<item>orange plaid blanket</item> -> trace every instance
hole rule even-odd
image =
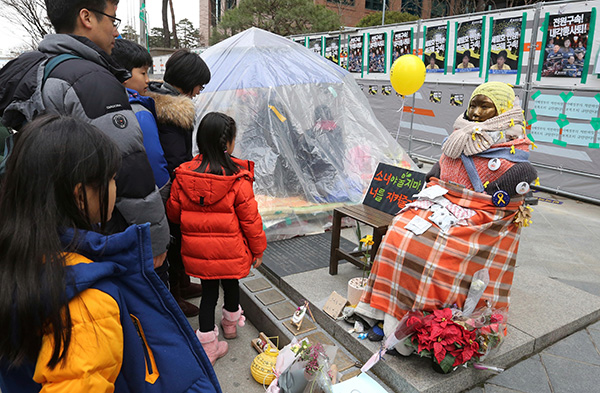
[[[445,197],[452,203],[476,211],[475,215],[468,219],[466,226],[454,225],[445,234],[434,224],[425,232],[418,236],[404,228],[417,214],[427,221],[432,211],[412,208],[397,215],[381,243],[373,265],[367,286],[364,291],[361,301],[400,320],[409,310],[422,310],[429,311],[455,305],[462,309],[471,283],[473,274],[484,267],[489,271],[490,281],[477,307],[484,306],[487,299],[494,308],[508,307],[521,229],[512,222],[519,207],[523,202],[523,197],[513,198],[506,207],[495,207],[489,195],[454,186],[434,178],[427,187],[437,184],[449,190]]]

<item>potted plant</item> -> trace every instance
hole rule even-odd
[[[359,239],[359,251],[362,251],[363,243],[365,247],[365,250],[361,258],[364,263],[362,271],[362,277],[357,277],[353,278],[348,281],[347,299],[351,305],[357,305],[362,295],[362,293],[368,281],[368,276],[370,272],[371,265],[370,254],[371,247],[374,243],[372,235],[367,235]],[[357,234],[360,235],[360,227],[357,227]]]

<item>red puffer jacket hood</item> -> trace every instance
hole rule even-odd
[[[254,167],[252,162],[233,159],[242,169],[232,176],[225,176],[194,172],[201,162],[201,157],[197,156],[192,161],[182,164],[175,172],[175,177],[167,205],[167,215],[172,222],[180,225],[182,236],[181,254],[187,274],[204,279],[239,279],[247,276],[252,262],[263,254],[267,244],[262,222],[252,188]]]
[[[200,162],[197,155],[192,161],[182,164],[176,171],[176,176],[181,179],[181,190],[189,200],[202,206],[209,206],[219,202],[232,188],[242,177],[252,183],[254,182],[254,162],[247,161],[250,170],[246,169],[242,169],[237,173],[230,176],[217,175],[208,173],[199,173],[192,170],[199,166]]]

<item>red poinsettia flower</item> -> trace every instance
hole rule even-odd
[[[471,360],[474,356],[479,357],[483,355],[478,352],[479,348],[479,343],[473,339],[471,339],[462,347],[460,351],[456,356],[455,362],[454,362],[453,366],[461,365]]]
[[[433,314],[434,316],[433,320],[439,324],[439,326],[443,328],[446,327],[447,323],[452,321],[452,311],[448,308],[444,308],[446,309],[438,310],[434,310]]]
[[[462,327],[459,326],[450,321],[451,322],[447,324],[445,329],[439,329],[439,333],[433,341],[433,349],[434,355],[439,364],[443,360],[446,355],[447,351],[455,348],[454,343],[462,339]]]
[[[475,324],[470,324],[466,321],[459,319],[455,322],[451,309],[447,308],[439,310],[435,310],[431,313],[426,315],[422,312],[414,312],[407,319],[406,326],[414,332],[411,339],[413,344],[418,347],[418,352],[428,351],[437,363],[441,364],[447,356],[453,360],[453,367],[481,358],[484,354],[480,347],[480,342],[487,342],[488,336],[499,337],[500,331],[505,330],[505,316],[500,313],[494,313],[492,319],[491,315],[488,323],[478,329],[474,328]],[[495,342],[499,341],[498,337]]]

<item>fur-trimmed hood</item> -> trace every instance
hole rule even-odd
[[[157,124],[171,124],[183,129],[191,131],[193,130],[195,118],[195,107],[191,99],[184,95],[179,95],[163,94],[152,91],[150,89],[146,92],[148,96],[154,99],[157,119]]]

